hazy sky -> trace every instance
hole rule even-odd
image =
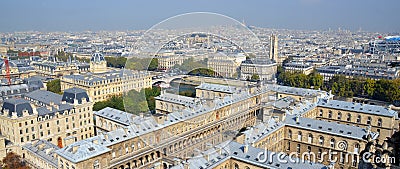
[[[147,29],[161,21],[175,15],[190,12],[212,12],[226,15],[241,21],[244,20],[249,25],[272,28],[303,29],[335,29],[339,27],[354,30],[360,29],[369,31],[392,32],[400,32],[400,18],[399,12],[400,0],[156,0],[62,0],[0,0],[0,32],[27,31],[27,30],[48,31],[122,30],[141,29]]]

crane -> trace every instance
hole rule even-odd
[[[11,85],[10,70],[8,57],[7,56],[3,56],[3,59],[6,70],[6,78],[8,82],[8,85]]]

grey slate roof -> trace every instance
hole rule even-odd
[[[284,122],[285,125],[293,127],[322,132],[333,135],[338,135],[344,137],[356,139],[361,140],[366,139],[369,133],[371,136],[371,138],[377,138],[378,134],[377,133],[369,132],[365,129],[359,127],[342,124],[334,123],[326,121],[313,119],[310,118],[298,117],[299,119],[297,123],[296,120],[296,116],[291,115],[287,115]]]
[[[299,159],[295,159],[292,162],[287,155],[282,158],[278,161],[278,153],[274,154],[271,159],[268,159],[270,154],[273,152],[249,146],[247,147],[247,151],[245,151],[245,145],[235,142],[224,142],[206,151],[201,155],[192,158],[186,161],[186,165],[188,165],[190,169],[203,169],[214,168],[229,159],[233,159],[257,166],[261,168],[280,169],[292,169],[290,168],[299,169],[327,169],[327,166],[319,163],[313,163],[309,161],[303,161]],[[184,164],[178,164],[170,169],[184,169]],[[286,159],[287,163],[281,161]],[[300,160],[300,163],[295,161]],[[259,156],[260,152],[263,154]]]
[[[9,110],[8,115],[8,117],[11,117],[13,112],[16,112],[18,117],[22,117],[24,109],[25,110],[27,110],[29,114],[33,114],[33,110],[30,104],[30,102],[24,99],[16,98],[12,98],[4,101],[2,108],[2,114],[5,109]]]
[[[283,93],[295,95],[299,95],[305,97],[312,97],[316,96],[327,97],[332,97],[330,96],[332,95],[325,91],[309,89],[299,88],[291,87],[287,86],[275,85],[269,85],[268,87],[272,90],[279,93]]]
[[[86,159],[92,157],[111,151],[111,149],[101,145],[93,143],[91,140],[87,139],[86,140],[82,140],[78,142],[75,142],[63,148],[56,151],[57,154],[65,158],[74,163],[77,163]]]
[[[77,100],[80,105],[82,103],[82,99],[85,99],[88,103],[89,101],[89,97],[86,91],[80,88],[74,87],[73,88],[65,89],[62,97],[62,101],[67,101],[65,102],[73,104],[75,99]]]
[[[233,93],[236,89],[235,87],[224,85],[214,84],[206,83],[202,83],[202,84],[194,88],[198,89],[214,91],[228,93]]]
[[[107,107],[105,108],[94,112],[94,115],[102,117],[110,120],[124,125],[127,126],[131,123],[136,115],[119,110],[113,108]]]
[[[37,101],[48,105],[52,102],[56,104],[60,104],[62,99],[62,96],[58,94],[49,91],[43,90],[37,90],[32,92],[31,92],[25,95],[25,97],[32,99]]]
[[[358,112],[368,114],[379,115],[381,116],[394,117],[397,119],[399,118],[397,112],[388,108],[380,106],[374,105],[365,104],[350,102],[336,100],[332,100],[320,99],[317,104],[321,107],[331,108],[343,110]]]
[[[197,103],[195,98],[179,95],[167,93],[164,93],[154,98],[157,100],[166,101],[166,102],[170,102],[182,105],[189,107],[194,107],[196,104]]]
[[[24,144],[22,148],[42,159],[51,165],[55,167],[57,167],[57,163],[58,163],[57,159],[55,156],[55,151],[60,149],[59,148],[59,147],[45,140],[38,140],[31,143]]]

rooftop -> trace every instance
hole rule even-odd
[[[55,156],[55,151],[59,150],[59,147],[45,140],[38,140],[31,143],[26,143],[28,144],[23,145],[23,149],[28,151],[29,152],[34,154],[38,157],[44,160],[48,163],[54,167],[57,167],[57,159]]]
[[[334,123],[326,121],[307,118],[296,116],[291,115],[287,115],[284,122],[284,125],[298,128],[302,128],[308,130],[312,130],[320,132],[322,132],[333,135],[339,135],[343,137],[351,138],[355,139],[362,140],[366,139],[369,134],[372,138],[377,138],[379,134],[371,132],[370,132],[365,129],[360,127],[342,124]],[[297,121],[296,118],[300,118]]]
[[[367,114],[370,114],[383,116],[390,117],[394,117],[397,119],[399,118],[397,112],[386,107],[379,106],[375,105],[366,104],[350,102],[335,100],[320,99],[317,104],[319,105],[317,106],[323,107],[337,109],[349,111],[359,112]]]
[[[100,110],[93,113],[97,116],[99,116],[113,121],[124,125],[127,126],[133,121],[136,116],[136,115],[119,110],[113,108],[107,107],[105,108]]]

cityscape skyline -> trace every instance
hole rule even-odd
[[[166,1],[148,1],[138,2],[120,1],[117,3],[109,3],[105,1],[89,2],[68,1],[54,2],[45,0],[41,2],[21,0],[15,1],[4,1],[0,2],[1,6],[19,7],[17,8],[5,8],[0,11],[0,15],[6,16],[0,26],[0,32],[31,31],[98,31],[103,30],[107,31],[138,30],[148,29],[152,26],[164,20],[176,15],[193,12],[210,12],[222,14],[244,22],[248,25],[253,25],[259,27],[282,29],[311,30],[345,29],[355,31],[360,29],[365,31],[394,33],[400,31],[400,23],[396,22],[396,7],[400,4],[397,0],[381,1],[353,1],[299,0],[292,0],[283,2],[279,1],[254,1],[250,2],[232,1],[224,1],[212,2],[207,0],[203,1],[182,2],[178,0]]]

